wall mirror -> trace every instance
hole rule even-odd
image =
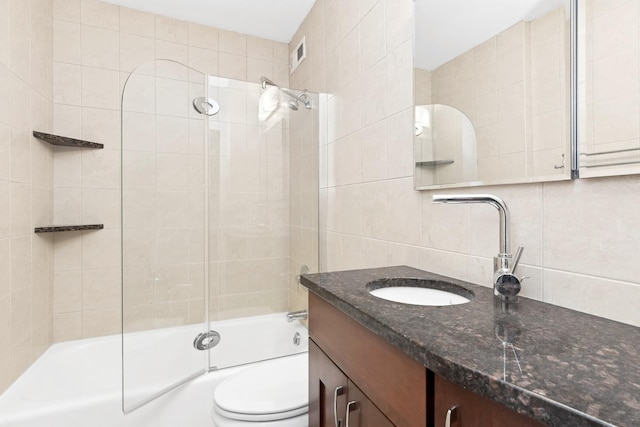
[[[640,173],[640,122],[639,118],[640,102],[638,97],[640,77],[639,65],[640,43],[638,32],[640,5],[638,1],[613,2],[609,0],[578,1],[578,154],[579,176],[582,178]]]
[[[414,182],[416,189],[428,189],[562,180],[571,179],[570,92],[571,25],[570,0],[446,0],[415,0],[414,91],[415,121],[414,154],[415,161]]]

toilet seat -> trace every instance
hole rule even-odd
[[[306,414],[308,410],[308,353],[303,353],[296,355],[267,361],[246,369],[235,375],[228,378],[221,382],[214,392],[214,411],[220,416],[233,420],[249,422],[267,422],[287,419]]]

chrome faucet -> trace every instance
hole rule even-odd
[[[484,203],[492,205],[498,210],[500,219],[499,238],[499,252],[494,258],[494,274],[493,281],[494,297],[506,301],[513,301],[517,300],[517,294],[520,292],[522,279],[515,276],[515,270],[518,264],[524,248],[520,246],[513,257],[509,252],[510,244],[510,216],[509,211],[505,203],[499,198],[495,196],[487,194],[472,194],[466,195],[462,194],[460,195],[433,195],[433,203]]]
[[[287,322],[292,322],[295,320],[304,320],[308,318],[308,314],[307,310],[301,310],[299,311],[287,312],[286,317]]]

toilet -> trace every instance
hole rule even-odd
[[[308,352],[276,359],[260,363],[243,370],[221,382],[215,390],[212,417],[216,427],[308,427]]]

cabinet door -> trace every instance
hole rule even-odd
[[[311,339],[309,345],[309,427],[390,427],[394,426],[385,416],[367,397],[333,362]]]
[[[435,400],[434,411],[436,427],[444,427],[448,410],[455,407],[452,413],[450,427],[542,427],[541,423],[507,408],[495,402],[476,394],[438,376],[435,376],[435,385],[434,394]]]
[[[393,423],[375,406],[353,382],[349,380],[348,383],[348,426],[344,427],[394,427]]]
[[[309,345],[309,427],[345,427],[345,420],[348,384],[347,378],[344,374],[322,351],[311,339]]]

